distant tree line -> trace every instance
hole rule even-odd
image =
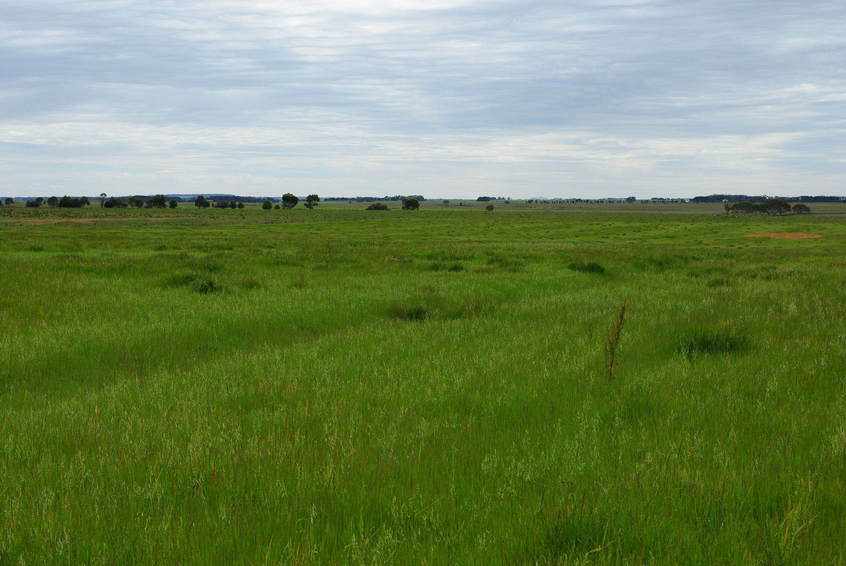
[[[394,196],[374,197],[370,196],[350,197],[327,197],[323,199],[326,201],[346,201],[351,203],[356,202],[355,203],[385,201],[401,201],[405,198],[414,198],[420,202],[427,200],[421,195],[392,195]]]
[[[774,200],[798,202],[840,202],[846,200],[846,197],[838,196],[808,196],[808,195],[793,197],[769,197],[765,195],[756,196],[721,194],[714,194],[707,196],[698,196],[691,199],[691,202],[703,203],[712,202],[726,202],[730,203],[751,202],[762,202],[770,200]]]
[[[810,213],[810,209],[807,205],[800,203],[795,204],[792,206],[786,201],[782,199],[770,199],[765,201],[759,202],[742,201],[733,204],[725,203],[724,207],[727,213],[732,214],[757,214],[782,215],[790,213],[797,214],[806,214]]]

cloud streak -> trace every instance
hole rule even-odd
[[[326,195],[420,193],[433,197],[503,194],[515,197],[550,196],[688,195],[721,192],[846,194],[846,106],[846,6],[839,2],[723,1],[492,1],[379,2],[362,0],[333,2],[80,0],[72,3],[38,0],[0,4],[0,193],[12,195],[79,193],[228,192],[271,195],[319,191]]]

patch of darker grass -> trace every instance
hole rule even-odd
[[[509,272],[517,272],[522,271],[525,267],[525,262],[519,259],[502,255],[493,255],[488,258],[487,265],[490,267],[500,269]]]
[[[715,278],[710,280],[705,284],[709,287],[721,287],[730,286],[732,283],[731,279],[727,278]]]
[[[550,564],[569,563],[570,559],[582,558],[590,555],[593,550],[607,547],[608,529],[600,516],[584,506],[575,506],[558,512],[547,518],[537,538],[530,548],[529,553],[532,557],[534,563]]]
[[[222,285],[216,280],[212,278],[207,278],[199,281],[193,286],[193,290],[198,293],[204,294],[220,293],[223,289]]]
[[[426,321],[434,319],[451,320],[481,315],[493,311],[496,307],[496,302],[490,299],[480,298],[461,299],[457,298],[449,298],[436,294],[423,294],[396,301],[390,304],[387,310],[389,316],[395,319],[418,322]]]
[[[606,269],[601,264],[594,262],[573,262],[568,265],[568,269],[579,272],[591,274],[602,275],[606,273]]]
[[[456,263],[448,264],[440,262],[432,262],[428,267],[429,270],[434,271],[440,271],[459,272],[465,269],[464,265],[460,263]]]
[[[259,280],[255,278],[244,278],[237,281],[237,286],[245,290],[253,290],[258,288],[261,286]]]
[[[689,330],[682,334],[678,344],[678,352],[687,359],[693,359],[701,356],[716,355],[741,354],[749,350],[749,341],[743,336],[731,329],[721,328],[713,328],[709,329],[695,329]]]
[[[639,260],[634,263],[634,266],[644,271],[661,272],[671,269],[677,266],[679,262],[677,259],[670,256],[654,256]]]

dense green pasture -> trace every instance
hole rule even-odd
[[[0,564],[663,564],[846,564],[846,222],[822,217],[728,218],[711,215],[627,214],[525,210],[316,211],[201,210],[185,207],[174,210],[3,210],[0,229]],[[615,380],[607,380],[603,351],[607,329],[626,300],[628,304]],[[761,231],[822,233],[821,239],[777,240],[743,237]]]

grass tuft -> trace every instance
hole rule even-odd
[[[568,265],[568,269],[575,271],[592,274],[596,274],[601,275],[606,273],[606,269],[598,263],[594,262],[573,262]]]
[[[748,340],[731,329],[717,329],[695,329],[684,334],[679,343],[678,349],[683,356],[690,359],[703,355],[738,354],[747,351],[749,347]]]

